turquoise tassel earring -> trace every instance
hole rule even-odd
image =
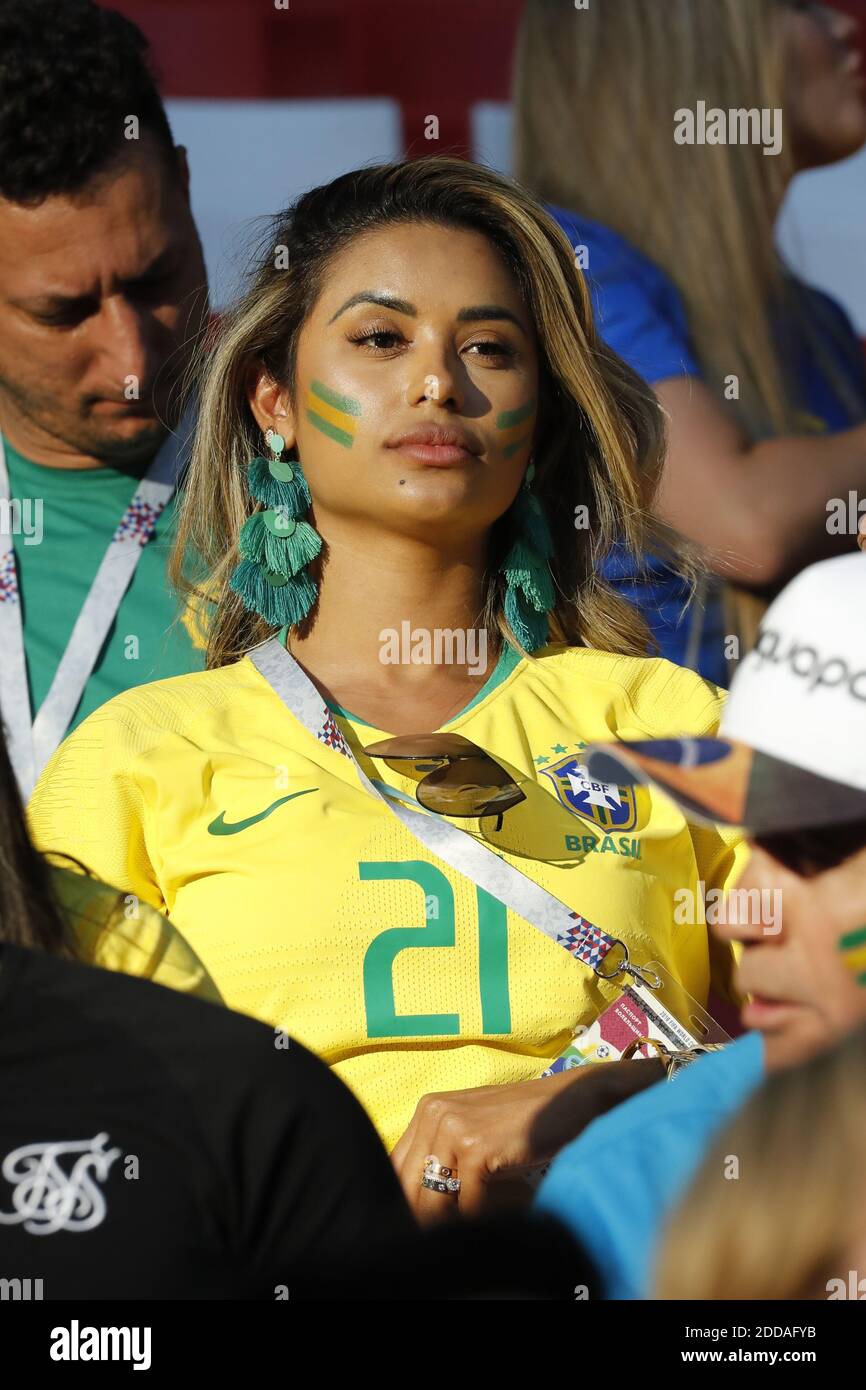
[[[534,652],[549,642],[548,611],[554,607],[555,595],[549,561],[553,554],[553,542],[541,504],[530,490],[535,473],[534,463],[530,462],[519,494],[514,504],[514,515],[520,532],[500,567],[506,581],[504,606],[505,616],[515,635],[525,650]]]
[[[296,626],[308,615],[317,598],[318,586],[305,569],[321,552],[322,538],[303,517],[311,505],[311,496],[299,462],[282,460],[286,440],[270,428],[264,437],[273,456],[269,459],[255,457],[249,467],[248,484],[251,495],[265,507],[248,518],[241,531],[239,542],[241,560],[230,580],[230,588],[238,594],[247,608],[259,614],[273,627]]]

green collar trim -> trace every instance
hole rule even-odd
[[[466,706],[448,720],[444,727],[463,717],[489,695],[506,680],[522,659],[522,653],[504,641],[501,652],[497,663],[484,685]],[[327,701],[328,708],[335,714],[352,722],[368,728],[376,727],[337,704]],[[282,645],[286,645],[289,628],[286,624],[278,634],[278,639]]]

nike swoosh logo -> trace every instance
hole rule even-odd
[[[317,788],[310,788],[278,799],[258,814],[237,822],[229,823],[225,822],[225,812],[221,812],[207,827],[209,833],[216,836],[236,834],[263,820],[284,804],[296,798],[317,790]]]

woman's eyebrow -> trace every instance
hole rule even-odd
[[[407,301],[385,294],[372,291],[361,291],[350,297],[337,311],[327,323],[332,323],[348,309],[360,303],[372,303],[411,316],[417,316],[417,308]]]
[[[458,312],[457,319],[461,322],[472,322],[486,320],[511,321],[521,332],[526,333],[525,327],[513,313],[502,306],[491,304],[483,304],[476,306],[470,306],[462,309]]]
[[[417,317],[418,311],[414,304],[390,295],[365,290],[355,294],[345,301],[328,322],[329,325],[349,309],[360,303],[374,304],[408,316]],[[499,321],[510,321],[525,335],[527,330],[517,317],[503,306],[491,304],[464,307],[457,313],[458,322]]]

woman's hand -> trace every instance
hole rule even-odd
[[[523,1177],[529,1169],[546,1163],[589,1122],[613,1104],[661,1078],[661,1065],[644,1059],[636,1062],[587,1065],[547,1078],[511,1084],[429,1094],[420,1100],[410,1125],[392,1152],[392,1160],[412,1211],[424,1225],[455,1214],[476,1215],[502,1190],[505,1179]],[[457,1171],[461,1185],[456,1197],[420,1187],[427,1157]],[[520,1183],[527,1198],[531,1195],[527,1184]]]
[[[423,1223],[453,1214],[456,1204],[462,1214],[476,1214],[483,1208],[488,1197],[487,1187],[494,1178],[545,1163],[556,1149],[533,1138],[536,1119],[561,1088],[559,1076],[525,1082],[425,1095],[419,1102],[410,1125],[392,1152],[392,1159],[409,1204]],[[422,1188],[420,1184],[427,1157],[433,1155],[439,1163],[457,1171],[462,1186],[456,1198]]]

